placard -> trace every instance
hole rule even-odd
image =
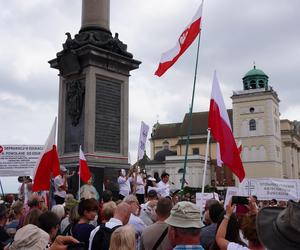
[[[44,145],[0,145],[0,176],[30,176],[33,174],[33,170],[40,155],[43,149]]]

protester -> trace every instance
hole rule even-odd
[[[113,231],[119,227],[127,224],[129,220],[131,214],[131,210],[130,206],[126,203],[124,202],[120,202],[122,203],[118,204],[115,210],[114,215],[108,222],[106,222],[104,226],[102,225],[97,226],[91,233],[90,235],[89,242],[89,250],[100,250],[98,249],[108,250],[110,245],[110,238]]]
[[[95,199],[98,201],[99,199],[99,194],[95,187],[93,185],[93,178],[90,178],[87,183],[81,186],[80,191],[80,197],[86,199],[94,198]]]
[[[78,205],[78,201],[73,198],[67,199],[68,194],[66,197],[64,208],[65,210],[65,218],[63,219],[62,220],[60,224],[60,232],[63,233],[67,227],[71,222],[72,220],[70,219],[71,215],[71,212],[72,208],[77,206]],[[75,222],[77,223],[79,219],[79,216],[76,208],[77,221]]]
[[[219,202],[212,204],[209,207],[208,212],[209,220],[211,223],[205,227],[201,229],[200,235],[201,243],[204,249],[208,250],[214,241],[216,233],[218,219],[220,216],[224,211],[224,209],[223,207]]]
[[[134,186],[135,186],[135,194],[139,202],[139,204],[143,204],[144,203],[145,193],[145,184],[144,180],[143,175],[140,171],[140,168],[138,167],[137,173],[133,173],[132,181]]]
[[[161,174],[161,180],[157,185],[158,188],[162,188],[162,190],[157,191],[160,196],[163,197],[170,196],[170,191],[169,178],[169,174],[165,172]]]
[[[80,218],[79,214],[78,213],[78,205],[74,205],[70,210],[69,216],[64,219],[61,223],[61,231],[62,235],[72,236],[70,235],[72,235],[73,227],[73,226],[77,224]],[[64,227],[62,226],[64,223]]]
[[[135,233],[135,231],[132,226],[128,225],[117,228],[112,234],[111,237],[109,250],[132,250],[136,248]]]
[[[264,248],[259,241],[257,237],[255,224],[255,220],[257,211],[257,208],[255,200],[250,198],[249,203],[249,214],[245,215],[241,219],[245,221],[242,229],[244,236],[248,241],[248,247],[241,242],[234,242],[229,240],[226,236],[227,232],[232,232],[232,229],[229,229],[228,225],[233,215],[233,212],[235,208],[235,204],[232,205],[231,200],[226,206],[226,213],[223,217],[222,221],[217,231],[216,236],[216,241],[218,245],[221,250],[234,250],[236,249],[245,250],[249,249],[254,250],[264,250]]]
[[[212,222],[209,215],[209,209],[211,205],[215,204],[219,204],[219,202],[217,200],[213,199],[208,199],[205,204],[204,211],[204,224],[206,225],[210,225]]]
[[[140,216],[139,216],[147,226],[152,225],[156,220],[156,215],[155,210],[157,203],[158,199],[157,194],[155,190],[150,190],[148,193],[147,202],[143,204],[141,204]]]
[[[39,216],[43,213],[42,212],[41,210],[37,208],[34,208],[29,211],[29,212],[26,216],[23,224],[24,226],[29,224],[38,225],[38,220]]]
[[[267,249],[276,250],[288,249],[289,250],[299,250],[300,248],[300,209],[300,204],[295,202],[289,201],[286,208],[276,207],[266,207],[260,210],[257,215],[256,225],[258,236],[261,242]]]
[[[63,205],[61,204],[57,205],[54,205],[51,209],[51,211],[57,215],[60,221],[65,217],[65,209]]]
[[[6,244],[7,245],[9,243],[10,237],[9,235],[4,228],[4,225],[5,227],[7,221],[8,213],[6,206],[4,204],[0,204],[0,250],[2,250]]]
[[[112,201],[105,203],[102,208],[101,215],[102,219],[101,224],[105,224],[107,222],[113,217],[115,210],[117,207],[116,203]]]
[[[147,180],[146,186],[145,189],[146,196],[148,197],[149,192],[154,191],[157,193],[162,193],[166,191],[169,187],[170,186],[162,185],[160,186],[162,187],[158,187],[156,181],[156,179],[150,176],[149,176]]]
[[[31,250],[42,250],[46,249],[47,246],[49,246],[50,237],[48,233],[36,226],[37,225],[28,224],[23,227],[16,232],[16,234],[12,243],[8,248],[10,250],[30,249]]]
[[[52,242],[53,242],[57,234],[59,227],[60,219],[54,212],[48,211],[41,214],[38,219],[38,226],[47,233],[49,234],[50,238],[49,246]]]
[[[78,240],[78,241],[86,243],[85,244],[86,248],[86,250],[89,245],[89,239],[91,231],[95,228],[93,225],[89,224],[94,219],[97,214],[98,210],[98,202],[94,199],[88,199],[84,200],[81,200],[78,206],[78,213],[80,217],[78,223],[73,226],[72,232],[72,236]]]
[[[145,228],[142,233],[141,240],[141,249],[144,250],[150,250],[154,249],[161,250],[169,249],[172,247],[169,239],[167,236],[168,228],[168,224],[164,221],[170,216],[170,212],[172,208],[172,203],[170,199],[166,198],[162,198],[157,202],[156,213],[157,217],[157,221],[153,224]]]
[[[130,184],[132,181],[132,176],[131,178],[132,172],[133,171],[129,170],[127,176],[125,169],[121,169],[120,171],[119,169],[119,176],[117,182],[118,180],[119,188],[119,199],[122,200],[124,199],[124,197],[128,196],[131,191],[131,187]]]
[[[5,227],[6,231],[12,236],[15,234],[17,229],[18,229],[20,218],[22,217],[24,209],[24,203],[19,200],[18,200],[11,206],[11,210],[9,216],[10,220]]]
[[[201,217],[200,210],[195,204],[186,201],[182,201],[177,203],[171,210],[171,215],[164,221],[169,225],[168,236],[170,240],[171,244],[174,248],[173,249],[187,249],[204,250],[200,243],[200,229],[204,226],[201,221]]]
[[[66,194],[67,188],[67,178],[66,173],[67,175],[67,169],[63,166],[61,166],[60,169],[60,175],[56,176],[54,179],[54,186],[55,190],[54,193],[54,197],[56,204],[63,204],[65,201]]]

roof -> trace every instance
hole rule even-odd
[[[151,135],[151,139],[157,139],[172,138],[180,136],[187,136],[189,121],[189,113],[186,113],[185,115],[182,123],[164,124],[158,124],[155,131]],[[194,112],[192,115],[192,128],[191,135],[206,135],[207,133],[208,121],[208,117],[209,111],[204,111],[206,112]],[[228,109],[227,111],[228,113],[229,119],[232,126],[232,109]]]
[[[182,123],[172,123],[168,124],[157,124],[157,127],[154,133],[154,130],[152,134],[151,133],[151,138],[154,139],[160,139],[177,137],[178,135],[178,131],[180,130],[181,124]]]
[[[254,68],[247,72],[243,78],[251,76],[263,76],[268,77],[261,69],[257,69],[254,65]]]

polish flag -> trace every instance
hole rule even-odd
[[[211,96],[208,126],[210,129],[214,139],[216,140],[219,145],[219,154],[220,158],[219,161],[221,161],[230,168],[233,173],[238,177],[240,182],[244,179],[245,173],[243,165],[240,156],[240,152],[237,146],[233,135],[231,126],[228,115],[219,85],[217,77],[215,71],[214,76]]]
[[[90,178],[91,178],[91,174],[88,167],[86,159],[83,152],[81,148],[81,146],[80,145],[79,160],[80,158],[79,163],[79,175],[81,179],[84,183],[87,183]]]
[[[193,18],[190,23],[181,34],[174,48],[162,54],[159,65],[155,73],[155,75],[159,76],[159,77],[163,75],[178,59],[186,50],[193,42],[197,36],[200,32],[201,28],[202,10],[202,7],[203,3],[201,3],[201,4]]]
[[[50,189],[50,181],[51,177],[54,177],[60,174],[60,167],[58,155],[55,143],[56,129],[56,118],[55,120],[50,133],[46,142],[44,148],[36,165],[33,176],[34,176],[33,184],[32,189],[33,192],[41,191],[45,191]]]

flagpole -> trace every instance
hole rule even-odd
[[[78,200],[80,201],[80,197],[81,199],[80,194],[80,187],[81,183],[80,176],[80,156],[81,146],[80,144],[79,157],[79,166],[78,175],[79,179],[78,192],[78,197],[79,199]]]
[[[201,200],[200,205],[201,203],[200,210],[201,213],[200,214],[202,215],[203,208],[203,204],[204,190],[206,177],[207,167],[208,156],[209,150],[210,134],[210,128],[208,128],[207,131],[208,131],[207,136],[207,142],[206,147],[205,160],[203,174],[202,183],[202,187],[201,191],[202,195],[201,196]]]
[[[192,129],[192,116],[194,100],[195,88],[197,76],[198,60],[199,56],[200,40],[200,32],[198,35],[198,43],[197,48],[196,63],[195,68],[194,79],[193,88],[191,105],[189,111],[188,130],[186,144],[186,148],[185,155],[182,181],[181,185],[181,189],[185,188],[184,187],[186,171],[187,160],[189,143],[191,131]]]

